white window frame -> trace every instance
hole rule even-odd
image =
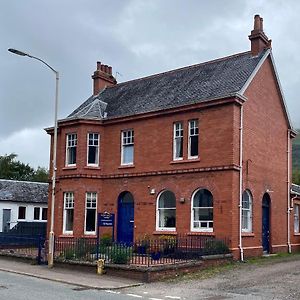
[[[214,227],[214,200],[212,195],[212,202],[213,206],[211,207],[197,207],[195,208],[206,209],[212,209],[213,211],[213,220],[211,221],[197,221],[200,222],[207,222],[207,227],[194,227],[194,198],[197,192],[206,188],[199,188],[192,194],[191,203],[191,223],[190,229],[191,227],[191,232],[213,232],[214,228],[210,228],[208,225],[211,223],[212,223]],[[206,189],[208,191],[211,193],[210,191]]]
[[[298,234],[299,232],[300,234],[300,222],[299,218],[300,206],[299,204],[294,204],[294,233]]]
[[[20,221],[26,220],[27,214],[27,206],[21,205],[19,206],[18,207],[18,220],[22,220]],[[20,207],[24,207],[25,209],[25,215],[24,219],[20,219],[19,216],[19,209]]]
[[[87,235],[94,235],[96,234],[97,226],[97,209],[98,197],[97,192],[86,192],[85,203],[85,211],[84,228],[84,233]],[[91,209],[95,210],[95,230],[93,231],[88,231],[87,232],[86,227],[87,209]],[[88,197],[89,193],[91,196],[95,196],[95,198],[93,200],[92,198],[90,199],[91,201],[95,200],[95,207],[88,207]]]
[[[65,166],[67,167],[71,167],[76,166],[77,159],[77,144],[78,140],[77,133],[67,133],[66,136],[66,145],[65,162]],[[76,159],[75,163],[69,163],[69,155],[68,151],[72,146],[72,148],[75,147],[76,149],[75,148],[76,155]],[[69,140],[71,144],[70,146],[69,144]],[[74,139],[70,139],[74,137]]]
[[[188,134],[188,159],[195,159],[199,157],[199,126],[197,118],[189,121]],[[198,138],[198,154],[194,156],[191,155],[191,137],[193,136],[197,136]],[[191,133],[192,129],[195,132]],[[194,125],[193,127],[191,126]]]
[[[63,216],[63,234],[73,234],[74,226],[74,219],[75,221],[74,214],[74,192],[64,192],[64,199]],[[71,210],[69,209],[73,209],[73,230],[66,230],[66,220],[67,210]]]
[[[253,232],[252,231],[252,220],[253,208],[252,210],[253,201],[252,194],[250,190],[247,189],[243,192],[242,197],[243,198],[245,194],[247,194],[249,201],[249,208],[247,208],[243,207],[244,202],[243,199],[242,200],[242,227],[242,232],[249,233]],[[247,215],[247,228],[243,228],[243,220],[245,216],[246,213]]]
[[[132,129],[128,129],[126,130],[122,130],[121,133],[121,165],[133,165],[134,163],[134,130]],[[132,162],[126,163],[124,161],[124,148],[128,146],[132,146],[133,148],[133,157]],[[126,134],[131,133],[128,135]]]
[[[162,190],[158,195],[156,201],[156,231],[167,231],[174,232],[176,231],[176,227],[160,227],[159,222],[159,211],[162,210],[163,210],[163,208],[159,208],[159,202],[161,195],[165,192],[169,191],[171,192],[170,190]],[[165,209],[171,210],[171,209],[175,210],[175,223],[176,221],[176,196],[175,198],[175,208],[167,208]],[[172,192],[173,193],[175,197],[175,194]]]
[[[178,121],[180,122],[175,122],[173,125],[173,160],[175,161],[179,160],[183,160],[183,152],[184,142],[184,138],[183,134],[184,134],[183,126],[183,122]],[[176,139],[177,139],[180,138],[182,139],[182,156],[180,157],[176,157],[177,148]],[[177,128],[177,125],[179,125],[179,128]]]
[[[97,132],[89,132],[87,135],[87,166],[98,167],[100,162],[100,134]],[[89,146],[96,147],[96,163],[89,163]],[[93,145],[90,145],[89,140],[90,142],[90,135],[93,135],[92,139],[93,143]],[[95,141],[99,142],[98,143],[98,145],[94,145]],[[95,137],[93,136],[98,135],[98,139],[93,138]]]

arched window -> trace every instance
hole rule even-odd
[[[199,189],[193,194],[192,199],[192,215],[191,230],[194,231],[201,231],[212,232],[213,230],[213,197],[211,193],[211,192],[206,189]]]
[[[164,230],[175,231],[176,227],[176,199],[174,193],[170,191],[166,190],[159,194],[157,201],[157,216],[156,214],[157,220],[157,230]]]
[[[243,193],[242,198],[242,231],[245,232],[252,232],[252,196],[250,191],[249,190],[245,190]]]

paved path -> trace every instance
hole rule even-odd
[[[27,275],[33,277],[55,281],[63,283],[71,284],[83,287],[91,288],[96,289],[117,289],[139,285],[140,283],[134,280],[127,278],[114,277],[106,275],[97,275],[95,267],[95,273],[68,269],[64,268],[55,267],[50,269],[45,265],[40,266],[38,265],[31,265],[30,263],[26,262],[17,261],[1,257],[0,258],[0,271],[4,271],[18,274]]]

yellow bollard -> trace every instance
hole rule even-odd
[[[97,264],[97,274],[100,275],[104,274],[104,259],[98,259]]]

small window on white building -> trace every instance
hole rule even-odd
[[[46,208],[42,208],[42,220],[47,220],[47,215],[48,209]]]
[[[174,123],[173,143],[173,160],[179,160],[183,159],[183,123],[179,122],[175,122],[177,123]]]
[[[213,197],[211,193],[211,192],[206,189],[200,189],[196,191],[192,197],[192,203],[191,230],[193,231],[197,231],[212,232],[213,230]]]
[[[77,134],[75,133],[71,133],[73,134],[67,134],[66,143],[66,166],[74,166],[76,165],[76,161],[77,143]]]
[[[198,124],[198,120],[193,120],[189,121],[189,135],[188,154],[188,158],[198,158],[198,137],[199,133]]]
[[[294,206],[294,233],[299,233],[300,231],[299,220],[300,222],[299,217],[299,207],[300,205],[296,204]]]
[[[21,220],[25,220],[26,218],[26,207],[22,206],[19,206],[18,211],[18,219]]]
[[[243,193],[242,198],[242,231],[245,232],[252,232],[252,196],[250,191],[249,190],[245,190]]]
[[[134,160],[134,130],[125,130],[127,131],[122,131],[121,144],[121,165],[129,165],[133,164]]]
[[[95,234],[96,232],[96,227],[97,203],[97,193],[95,192],[87,192],[86,195],[86,204],[85,223],[85,233],[88,234]]]
[[[160,193],[157,200],[157,213],[156,217],[157,221],[157,230],[175,231],[176,229],[176,199],[174,193],[170,191],[167,190]]]
[[[40,220],[40,207],[34,207],[34,220]]]
[[[88,142],[87,160],[87,164],[91,166],[98,166],[99,164],[99,134],[97,133],[89,133],[88,135],[88,139],[87,144]]]
[[[66,234],[73,234],[74,213],[74,193],[72,192],[65,192],[64,195],[64,211],[63,228],[63,232]]]

